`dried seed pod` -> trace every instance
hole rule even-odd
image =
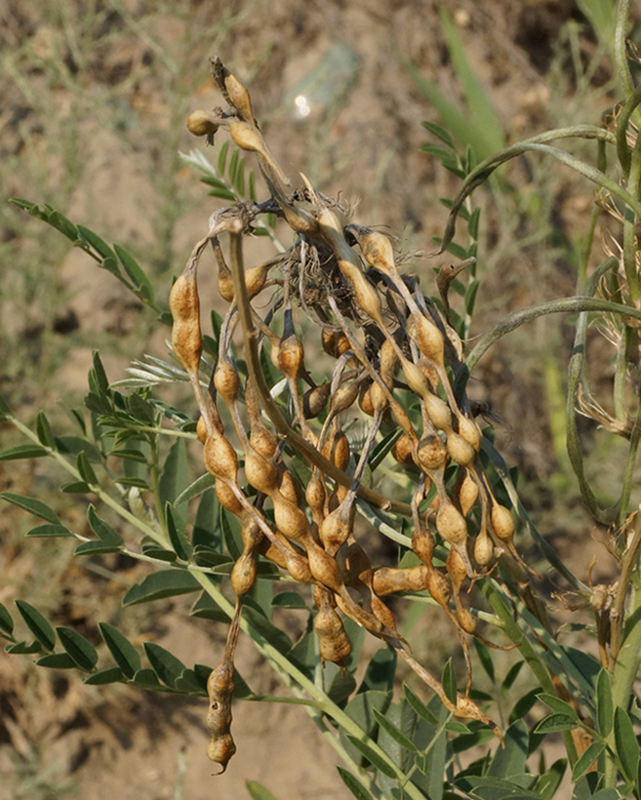
[[[337,359],[345,352],[351,348],[349,341],[344,332],[323,328],[321,335],[321,340],[323,348],[330,356]]]
[[[215,483],[215,489],[218,500],[222,506],[228,510],[236,516],[241,517],[244,515],[245,511],[234,490],[231,484],[225,480],[217,479]]]
[[[280,478],[280,483],[279,488],[281,493],[286,499],[295,504],[301,504],[303,499],[302,491],[299,483],[291,471],[287,469],[283,469]]]
[[[331,602],[331,595],[327,589],[319,586],[314,586],[314,597],[318,610],[313,623],[314,629],[319,639],[321,662],[330,661],[334,663],[341,663],[351,653],[351,644],[347,636],[342,623]]]
[[[428,360],[438,367],[443,367],[444,359],[444,343],[442,334],[435,324],[429,320],[422,314],[415,312],[410,315],[407,324],[407,331],[409,336],[415,341],[421,352]]]
[[[253,426],[250,434],[249,443],[254,450],[266,459],[271,459],[276,451],[278,444],[278,440],[276,436],[264,426],[262,425],[259,427]]]
[[[322,455],[326,458],[331,461],[340,469],[344,471],[349,464],[350,456],[350,451],[349,442],[344,432],[339,430],[335,432],[332,436],[327,439],[322,449]]]
[[[452,498],[458,506],[465,518],[478,498],[479,490],[478,486],[471,473],[467,468],[462,467],[459,471],[457,476],[457,480],[453,489]]]
[[[452,596],[452,588],[450,583],[446,576],[438,569],[429,569],[427,577],[427,587],[431,597],[445,609],[448,610],[448,604]]]
[[[244,150],[256,152],[259,157],[259,162],[271,173],[273,177],[287,185],[291,184],[280,168],[267,147],[260,131],[252,125],[241,120],[234,120],[228,119],[227,122],[232,139],[237,146]]]
[[[394,458],[400,463],[406,466],[415,467],[417,466],[412,455],[412,445],[408,436],[404,432],[393,446],[391,451]]]
[[[359,393],[359,384],[353,381],[352,382],[340,384],[332,396],[330,406],[331,413],[336,414],[346,410],[352,406]]]
[[[208,695],[210,704],[206,722],[211,735],[211,739],[207,748],[207,755],[213,761],[220,764],[222,768],[220,774],[224,772],[229,761],[236,751],[235,745],[229,731],[232,722],[231,701],[235,686],[234,677],[234,669],[232,660],[226,655],[221,664],[210,673],[207,684]]]
[[[477,423],[473,420],[460,414],[457,419],[458,429],[458,433],[473,447],[476,452],[480,451],[482,439],[482,433]]]
[[[453,461],[462,466],[468,466],[474,459],[476,452],[471,444],[470,444],[459,434],[452,430],[447,433],[447,451]]]
[[[278,362],[279,368],[284,373],[286,377],[292,380],[296,380],[301,365],[304,357],[303,346],[299,338],[294,334],[281,340],[278,352]]]
[[[366,381],[360,383],[358,404],[361,410],[369,416],[374,416],[374,406],[373,406],[371,390],[373,386],[373,382],[364,382]]]
[[[420,468],[426,472],[440,469],[443,465],[446,459],[448,451],[439,436],[435,434],[428,434],[420,440],[417,448],[416,455]]]
[[[461,603],[460,598],[456,597],[456,618],[461,628],[468,634],[472,634],[476,631],[477,621],[468,608],[467,608]]]
[[[511,541],[515,530],[515,522],[512,513],[506,508],[496,502],[493,502],[490,514],[490,523],[495,534],[500,540],[507,541]]]
[[[200,324],[200,308],[196,277],[196,260],[191,258],[182,274],[178,277],[171,290],[169,298],[169,305],[173,320],[172,333],[171,338],[173,350],[191,377],[198,373],[203,346]]]
[[[474,543],[474,561],[479,567],[484,568],[490,564],[494,557],[494,546],[485,528],[483,526],[476,537]]]
[[[278,490],[278,482],[275,468],[271,463],[256,451],[249,447],[246,452],[245,457],[245,476],[249,484],[258,491],[270,496]]]
[[[247,90],[243,85],[224,65],[218,56],[210,57],[210,63],[213,77],[218,87],[222,92],[228,103],[235,108],[240,118],[251,124],[254,124],[254,118],[249,94]]]
[[[206,469],[215,477],[227,481],[235,482],[237,476],[238,462],[235,450],[223,434],[216,433],[208,437],[203,449],[203,458]]]
[[[325,485],[318,469],[314,469],[311,477],[306,487],[305,496],[306,501],[313,513],[322,513],[327,496]]]
[[[428,392],[423,398],[426,410],[432,424],[437,428],[448,433],[451,429],[452,418],[450,409],[444,401],[432,392]]]
[[[219,127],[219,121],[214,113],[200,109],[191,113],[187,120],[186,125],[191,134],[198,136],[213,136],[217,131]]]
[[[329,382],[324,384],[308,389],[303,396],[302,402],[304,418],[309,419],[316,418],[324,409],[329,398],[331,387]]]
[[[420,527],[415,527],[412,536],[412,550],[428,568],[432,566],[432,560],[434,552],[434,539],[428,528],[421,525]]]
[[[376,595],[381,596],[403,591],[416,592],[426,590],[428,582],[428,567],[423,565],[413,567],[404,569],[388,568],[379,568],[373,571],[373,588]]]
[[[218,237],[213,236],[211,240],[215,258],[218,267],[217,284],[217,288],[220,295],[226,302],[231,303],[234,298],[233,282],[231,272],[225,260],[224,255]]]
[[[361,228],[358,232],[358,241],[367,262],[372,266],[384,273],[390,275],[394,265],[394,258],[392,246],[390,240],[384,235],[376,231],[365,228]],[[350,226],[348,227],[356,229],[359,226]]]
[[[467,528],[465,520],[458,510],[454,506],[446,496],[445,503],[442,498],[438,510],[435,523],[438,532],[445,541],[452,545],[464,546],[467,539]]]
[[[206,441],[208,434],[207,427],[207,423],[204,416],[202,415],[198,418],[196,429],[197,435],[201,443],[204,445]]]
[[[467,571],[465,563],[459,551],[455,548],[451,548],[446,561],[446,568],[452,584],[455,595],[459,593],[464,582],[467,577]]]
[[[382,624],[386,628],[391,632],[396,631],[396,624],[394,616],[391,610],[377,595],[373,593],[370,599],[371,608],[375,616]]]
[[[237,401],[240,382],[237,372],[228,360],[219,360],[214,371],[214,385],[217,391],[226,403],[230,405]]]
[[[251,553],[243,552],[236,561],[232,570],[231,577],[231,584],[237,598],[239,598],[246,594],[252,587],[256,579],[257,569],[254,557]]]
[[[325,549],[331,556],[335,555],[343,543],[346,542],[353,529],[355,510],[354,504],[350,502],[347,506],[343,503],[325,517],[320,527],[319,535]]]
[[[277,490],[271,496],[274,508],[274,515],[276,526],[287,538],[303,542],[310,536],[310,532],[305,513],[295,504],[288,500]]]

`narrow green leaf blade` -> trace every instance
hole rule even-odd
[[[346,737],[353,747],[357,750],[374,766],[384,775],[390,778],[397,778],[397,773],[393,766],[388,763],[382,756],[370,746],[348,733]]]
[[[29,497],[22,496],[11,492],[1,492],[0,497],[30,513],[41,518],[50,523],[55,524],[61,524],[58,517],[49,506],[42,502]]]
[[[46,524],[35,527],[26,534],[26,537],[69,537],[75,535],[62,525],[52,524]]]
[[[252,799],[253,800],[277,800],[273,794],[258,782],[248,780],[245,784],[248,791]]]
[[[46,650],[53,651],[55,644],[55,634],[51,625],[37,609],[27,602],[22,600],[15,600],[16,605],[25,622],[34,636]]]
[[[629,715],[620,707],[615,708],[614,727],[616,750],[620,760],[623,773],[627,781],[633,784],[637,776],[637,769],[640,757],[639,747]]]
[[[346,786],[357,800],[374,800],[373,796],[370,793],[361,783],[358,779],[349,772],[338,765],[337,768],[339,775]]]
[[[404,748],[410,752],[418,753],[418,750],[411,740],[395,725],[386,718],[386,716],[374,708],[373,711],[374,716],[380,727],[386,731],[388,735]]]
[[[575,783],[586,773],[601,754],[607,748],[604,742],[595,741],[584,751],[575,764],[572,770],[572,782]]]
[[[99,671],[88,676],[83,681],[84,684],[93,685],[105,685],[117,682],[122,682],[124,678],[123,674],[118,667],[113,667]]]
[[[97,516],[94,505],[90,505],[88,511],[88,518],[89,524],[92,530],[104,544],[112,545],[117,547],[123,544],[123,538],[107,523]]]
[[[38,438],[43,446],[51,448],[55,448],[55,440],[48,420],[44,412],[40,411],[37,416],[36,423],[36,430]]]
[[[457,690],[451,657],[446,663],[443,669],[442,678],[442,685],[447,698],[455,705],[457,701]]]
[[[72,669],[77,668],[76,662],[66,653],[54,653],[43,656],[36,661],[37,666],[53,669]]]
[[[10,635],[13,633],[14,626],[12,618],[9,612],[5,606],[0,602],[0,629]]]
[[[145,652],[153,669],[161,681],[171,688],[175,688],[176,681],[187,668],[180,660],[169,651],[159,645],[152,642],[145,642],[144,645]]]
[[[19,445],[0,452],[0,461],[4,461],[43,457],[51,454],[40,445],[30,444],[25,445]]]
[[[134,675],[141,667],[141,662],[140,657],[136,649],[123,634],[114,627],[101,621],[99,628],[104,641],[119,668],[127,678],[132,679]]]
[[[199,582],[188,571],[180,569],[169,569],[155,572],[145,577],[141,583],[133,586],[127,593],[123,601],[124,606],[134,605],[197,591],[202,588]]]
[[[79,668],[89,672],[93,670],[98,660],[98,655],[95,649],[87,639],[76,631],[68,627],[58,626],[56,631],[63,647],[68,654]]]
[[[578,721],[577,717],[559,713],[554,713],[547,716],[538,723],[534,729],[534,733],[544,734],[558,732],[569,731],[575,729],[578,725]]]
[[[178,557],[184,561],[189,561],[193,549],[191,545],[188,541],[183,531],[181,521],[171,503],[167,502],[165,507],[165,511],[168,534],[173,548]]]
[[[80,239],[88,243],[103,259],[110,258],[116,261],[116,256],[112,248],[93,231],[81,225],[77,225],[78,234]]]
[[[122,266],[132,281],[135,287],[140,288],[145,286],[149,293],[149,297],[153,302],[153,290],[150,281],[131,254],[119,245],[115,243],[114,249]]]
[[[545,693],[541,693],[536,696],[540,701],[549,706],[554,712],[571,717],[578,717],[575,711],[570,704],[562,700],[558,696]]]
[[[611,732],[614,722],[614,709],[612,695],[610,673],[605,669],[601,669],[597,679],[596,703],[597,717],[599,731],[603,737],[607,737]]]

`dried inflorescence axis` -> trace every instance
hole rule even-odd
[[[475,634],[476,619],[460,599],[464,584],[491,570],[501,552],[518,560],[513,544],[514,520],[510,511],[497,502],[479,456],[482,435],[465,398],[455,398],[447,368],[459,369],[463,346],[449,322],[447,299],[448,275],[443,273],[438,285],[446,315],[422,292],[416,277],[400,274],[390,239],[370,227],[346,223],[342,205],[316,191],[303,175],[303,185],[295,190],[274,159],[256,123],[247,89],[214,57],[211,72],[230,108],[193,112],[187,123],[193,134],[212,137],[226,127],[237,147],[254,153],[271,196],[265,203],[239,203],[212,214],[208,234],[198,243],[169,297],[174,323],[171,345],[190,376],[201,415],[198,425],[206,469],[214,476],[217,498],[241,523],[243,550],[231,574],[237,602],[222,663],[212,673],[209,683],[210,708],[208,722],[212,737],[207,753],[224,768],[236,749],[230,734],[234,652],[243,597],[256,580],[256,552],[268,558],[299,582],[311,584],[318,611],[314,621],[322,660],[343,664],[351,649],[341,618],[346,616],[390,644],[456,715],[494,725],[466,695],[453,704],[438,681],[417,662],[397,630],[393,613],[381,598],[397,592],[427,590],[456,624],[467,657],[465,634]],[[414,524],[411,547],[422,563],[417,567],[398,569],[373,565],[354,532],[356,499],[361,496],[376,505],[410,516]],[[207,393],[202,392],[198,378],[202,342],[197,277],[198,259],[210,243],[218,266],[218,291],[229,306],[219,336],[220,348]],[[401,468],[411,468],[420,474],[410,505],[378,494],[362,484],[380,430],[399,432],[392,452]],[[259,213],[277,213],[298,237],[288,252],[244,271],[241,244]],[[320,328],[319,344],[335,362],[331,375],[319,385],[305,363],[305,352],[294,322],[294,308],[299,308]],[[262,341],[269,341],[272,363],[288,383],[292,413],[288,419],[273,399],[258,354]],[[341,422],[345,411],[358,407],[369,429],[352,475],[346,472],[353,454]],[[302,488],[287,462],[283,441],[297,449],[311,468],[311,480]],[[241,325],[249,377],[242,381],[230,356],[232,334]],[[408,390],[420,401],[420,422],[412,421],[399,396]],[[444,571],[433,564],[436,533],[449,551]],[[479,509],[480,528],[472,541],[466,519],[474,505]],[[445,470],[451,463],[458,465],[458,477],[451,491],[446,487]],[[228,437],[236,436],[244,455],[244,480],[240,477],[237,454]],[[267,286],[274,290],[267,307],[251,303]],[[226,430],[217,404],[225,405],[234,430]],[[228,236],[227,256],[220,240]],[[242,483],[253,489],[251,501]]]

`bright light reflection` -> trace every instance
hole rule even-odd
[[[300,95],[295,98],[296,112],[298,116],[303,117],[307,117],[311,113],[311,109],[308,104],[306,97],[302,95]]]

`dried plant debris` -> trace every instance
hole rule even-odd
[[[260,552],[297,581],[312,584],[317,613],[314,624],[322,660],[343,664],[351,649],[340,615],[346,616],[391,645],[457,716],[480,720],[499,731],[469,697],[469,689],[452,704],[440,684],[412,656],[383,597],[396,592],[428,591],[457,627],[469,666],[464,634],[475,634],[476,618],[462,602],[463,587],[492,569],[500,555],[520,565],[513,543],[514,521],[511,512],[496,501],[479,455],[482,435],[465,396],[456,398],[449,378],[459,370],[462,345],[449,320],[447,289],[458,268],[441,273],[438,284],[446,315],[422,292],[416,277],[401,274],[389,238],[369,227],[347,223],[344,206],[314,190],[306,177],[294,191],[266,144],[254,118],[249,93],[216,57],[211,60],[212,74],[229,108],[194,112],[188,119],[188,130],[209,140],[225,128],[238,148],[254,153],[272,198],[264,204],[242,202],[213,213],[207,234],[197,245],[171,292],[170,303],[174,324],[171,344],[189,374],[201,413],[197,431],[203,444],[205,467],[215,479],[217,498],[240,521],[244,548],[233,569],[232,585],[238,599],[223,660],[209,679],[209,757],[224,769],[236,749],[230,733],[234,651],[244,596],[256,579],[255,553]],[[412,548],[423,564],[405,569],[376,568],[359,543],[354,528],[357,498],[413,518]],[[229,307],[220,331],[218,356],[207,394],[203,394],[198,378],[202,345],[197,278],[198,261],[210,241],[218,268],[218,291]],[[363,484],[379,431],[398,434],[391,451],[402,469],[409,468],[419,475],[411,505],[381,495]],[[298,237],[286,253],[246,270],[243,266],[242,239],[253,232],[252,222],[265,211],[278,214]],[[319,345],[335,362],[331,373],[318,384],[305,363],[305,349],[295,323],[297,308],[319,328]],[[275,401],[258,351],[267,339],[273,365],[289,387],[291,415]],[[361,414],[369,428],[359,453],[353,452],[341,423],[347,410]],[[282,443],[297,450],[312,471],[307,487],[299,486]],[[248,376],[240,376],[231,352],[232,333],[241,325]],[[450,551],[444,569],[433,565],[435,533]],[[471,539],[466,518],[475,506],[481,522],[479,532]],[[413,421],[407,411],[407,391],[418,400],[421,414]],[[458,464],[458,477],[451,491],[446,488],[445,469]],[[239,472],[239,459],[231,440],[239,442],[244,455],[244,481]],[[252,303],[268,285],[273,292],[268,300]],[[352,475],[346,472],[352,456],[357,461]],[[325,412],[323,425],[310,423]],[[220,240],[228,235],[227,255]],[[307,353],[314,348],[307,334]]]

